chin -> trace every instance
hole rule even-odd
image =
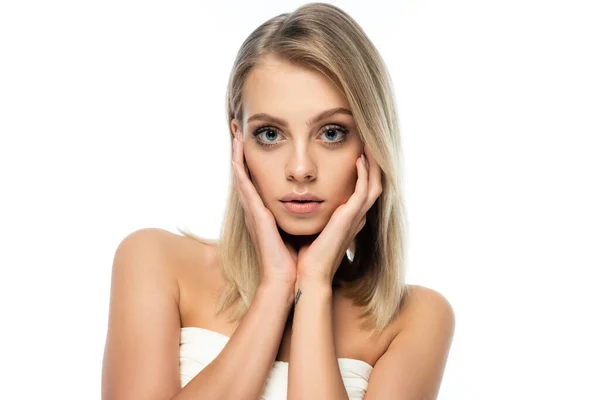
[[[296,236],[307,236],[316,235],[320,233],[322,229],[309,226],[303,227],[296,224],[292,224],[291,228],[286,228],[284,224],[278,224],[281,230],[289,235]]]
[[[297,216],[293,214],[284,213],[274,213],[274,215],[277,225],[282,231],[290,235],[296,236],[313,235],[319,234],[325,227],[326,223],[323,219],[323,215],[316,214],[309,216]]]

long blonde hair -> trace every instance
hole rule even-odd
[[[356,237],[354,254],[348,256],[334,278],[334,284],[362,310],[363,328],[379,333],[394,320],[406,296],[408,287],[405,283],[405,208],[401,185],[401,155],[400,136],[391,79],[380,55],[359,25],[346,13],[336,6],[323,3],[308,3],[292,12],[281,14],[266,21],[251,33],[239,50],[231,72],[227,90],[227,122],[232,140],[234,136],[230,123],[233,117],[242,122],[242,88],[249,72],[265,55],[273,55],[301,66],[314,69],[324,74],[347,98],[362,140],[382,170],[382,193],[368,213],[366,225]],[[259,261],[251,238],[245,225],[243,208],[235,190],[233,174],[231,170],[227,208],[218,243],[200,238],[189,231],[178,230],[185,235],[203,242],[216,243],[225,283],[216,307],[216,314],[229,309],[231,320],[238,321],[244,316],[250,305],[259,283]]]

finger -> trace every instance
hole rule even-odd
[[[238,188],[239,187],[238,182],[237,171],[235,167],[235,163],[237,162],[237,152],[238,154],[237,145],[237,138],[236,140],[237,135],[235,135],[232,141],[232,157],[231,161],[234,180],[234,183],[236,191],[240,194]]]
[[[347,203],[350,206],[354,213],[358,213],[362,209],[364,204],[367,199],[368,191],[368,182],[369,178],[367,169],[362,157],[357,160],[358,179],[356,183],[354,192],[350,198]]]
[[[235,161],[231,162],[233,172],[234,180],[235,190],[244,210],[247,210],[247,201],[241,187],[240,182],[239,174],[237,165]]]
[[[242,166],[247,176],[249,176],[249,172],[247,167],[247,163],[245,161],[245,155],[243,150],[244,148],[244,138],[242,132],[236,132],[233,142],[234,150],[234,154],[233,161],[237,162],[238,164]]]
[[[233,161],[234,161],[240,165],[243,165],[243,156],[244,158],[243,149],[243,134],[241,133],[236,133],[234,140],[233,139],[234,145],[234,157]]]
[[[241,172],[241,168],[239,168],[240,163],[240,159],[243,159],[243,152],[241,147],[243,146],[237,138],[241,136],[236,132],[233,143],[232,166],[235,178],[235,185],[236,191],[244,209],[248,212],[250,211],[248,207],[250,205],[242,183],[243,181],[243,177]]]
[[[233,167],[236,175],[236,183],[239,197],[245,210],[250,213],[250,208],[252,208],[254,203],[253,200],[253,192],[255,190],[252,184],[249,180],[246,174],[244,169],[236,162],[232,162]]]
[[[369,183],[367,199],[365,203],[365,207],[364,212],[368,211],[372,206],[376,200],[382,193],[381,170],[378,164],[374,159],[369,149],[365,146],[363,151],[368,162],[368,169]]]
[[[253,184],[249,178],[243,165],[243,142],[236,140],[235,161],[233,164],[236,171],[237,183],[242,198],[242,203],[246,202],[245,204],[257,212],[261,212],[265,207]]]

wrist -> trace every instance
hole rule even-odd
[[[333,289],[331,285],[320,279],[306,278],[304,279],[297,279],[295,292],[294,303],[295,309],[300,304],[312,303],[311,308],[317,304],[331,304],[333,297]]]
[[[302,274],[297,277],[295,286],[296,290],[299,288],[303,291],[307,289],[322,291],[327,292],[332,290],[332,284],[327,278],[319,276],[306,275]]]
[[[257,293],[264,293],[268,299],[280,300],[285,302],[291,305],[294,299],[294,282],[286,282],[278,281],[280,282],[270,281],[261,281],[257,289]]]
[[[296,283],[295,286],[298,287],[299,283],[312,286],[319,287],[331,288],[332,284],[332,278],[321,274],[317,274],[304,272],[298,272],[296,279]]]

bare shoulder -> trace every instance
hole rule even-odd
[[[455,316],[454,310],[448,299],[441,293],[433,289],[418,285],[407,285],[407,290],[405,302],[401,313],[397,321],[399,330],[400,331],[407,329],[413,324],[421,322],[418,321],[429,320],[436,321],[447,329],[454,330]]]
[[[151,249],[155,250],[164,251],[170,240],[172,240],[176,235],[166,230],[159,228],[150,228],[142,228],[132,232],[122,239],[117,249],[117,254],[143,249],[147,250]]]
[[[142,228],[131,233],[124,237],[119,244],[115,252],[113,262],[113,273],[121,273],[125,269],[130,270],[137,269],[141,272],[159,269],[161,273],[170,273],[169,267],[171,266],[172,256],[169,251],[169,243],[173,234],[165,230],[157,228]],[[150,260],[155,260],[155,262],[147,262]]]
[[[162,261],[165,261],[160,265],[176,280],[180,280],[181,276],[186,274],[191,269],[197,272],[210,272],[210,267],[214,266],[216,258],[216,247],[212,244],[206,243],[159,228],[143,228],[133,232],[124,238],[119,246],[118,252],[151,253],[155,256],[159,256]]]
[[[433,289],[418,285],[408,285],[406,304],[407,310],[417,311],[437,311],[437,312],[453,314],[453,309],[448,299],[441,293]]]
[[[190,290],[194,292],[209,290],[214,287],[220,276],[220,270],[218,267],[218,256],[216,243],[210,243],[186,236],[174,234],[169,232],[169,238],[167,242],[168,250],[172,254],[174,261],[175,274],[178,278],[180,290]]]
[[[178,358],[180,328],[178,270],[180,266],[180,258],[186,256],[177,250],[183,245],[180,237],[166,230],[155,228],[144,228],[128,234],[119,244],[114,255],[112,271],[108,325],[103,364],[102,379],[102,398],[169,398],[180,389]]]
[[[122,269],[138,269],[140,273],[156,273],[167,279],[170,284],[170,290],[172,295],[177,299],[178,293],[177,282],[175,269],[178,265],[177,259],[178,255],[176,251],[174,251],[177,246],[177,235],[163,229],[157,228],[142,228],[127,235],[120,243],[115,253],[113,264],[113,274],[123,272]]]
[[[453,308],[448,300],[439,292],[432,289],[416,285],[409,285],[406,299],[401,312],[397,321],[400,326],[386,351],[378,361],[372,374],[365,400],[400,397],[405,398],[436,399],[439,390],[454,334],[455,318]]]
[[[224,284],[224,278],[219,265],[217,242],[211,239],[205,242],[203,238],[189,237],[184,235],[170,234],[171,236],[168,241],[168,250],[173,256],[173,271],[178,287],[178,304],[181,327],[194,326],[212,326],[215,321],[214,307],[217,302]]]

